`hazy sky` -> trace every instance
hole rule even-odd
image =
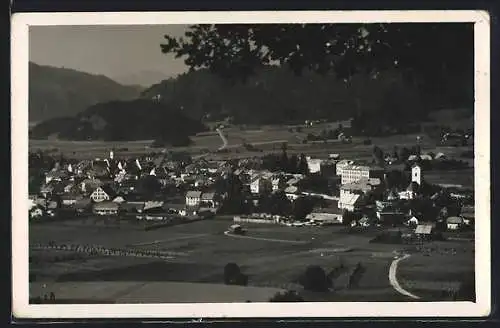
[[[139,26],[38,26],[30,28],[30,60],[38,64],[70,68],[91,73],[101,74],[114,78],[119,78],[147,71],[155,71],[164,73],[166,77],[174,76],[186,71],[187,69],[182,59],[176,59],[170,55],[161,54],[160,44],[164,41],[164,35],[181,36],[186,29],[186,25],[153,25],[147,26],[141,25]]]

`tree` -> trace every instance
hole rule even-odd
[[[473,100],[474,49],[473,24],[457,23],[427,23],[399,24],[395,23],[347,24],[247,24],[191,25],[183,37],[177,38],[165,35],[166,42],[160,46],[163,53],[172,53],[178,58],[185,57],[185,63],[192,69],[207,68],[221,76],[231,79],[235,78],[245,80],[254,74],[257,69],[265,65],[276,64],[287,66],[298,75],[307,70],[315,71],[324,74],[334,72],[339,78],[347,81],[358,72],[367,72],[375,78],[379,72],[396,68],[404,72],[406,81],[411,84],[418,86],[422,93],[428,96],[429,101],[446,94],[450,101],[456,102],[466,100],[470,105]],[[457,91],[457,87],[465,92]]]
[[[137,188],[140,192],[147,195],[151,195],[156,193],[160,191],[161,189],[161,185],[157,178],[156,177],[152,175],[148,175],[143,177],[138,181]]]
[[[385,178],[385,182],[387,190],[388,189],[399,188],[403,186],[406,181],[405,180],[403,175],[401,171],[397,170],[391,170],[386,173]]]
[[[300,277],[299,282],[304,288],[306,290],[317,292],[325,292],[329,290],[332,286],[332,282],[325,273],[324,269],[316,265],[312,265],[307,267],[303,275]]]
[[[307,160],[305,154],[301,153],[299,158],[298,169],[299,173],[302,174],[308,174],[309,172],[309,168],[307,162]]]
[[[224,268],[224,280],[225,284],[236,284],[241,273],[240,267],[235,263],[230,262],[232,263],[227,263],[225,267]]]
[[[382,149],[377,146],[374,146],[373,149],[372,154],[375,161],[378,165],[383,165],[384,163],[384,153]]]
[[[292,213],[295,219],[299,220],[303,220],[312,211],[313,207],[313,203],[311,199],[307,197],[300,197],[296,199],[295,199],[293,203],[293,206]]]
[[[399,150],[399,160],[404,162],[407,161],[410,154],[410,151],[405,147],[401,147]]]

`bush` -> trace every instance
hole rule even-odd
[[[286,291],[284,292],[279,292],[274,295],[269,301],[272,302],[303,302],[304,300],[297,292],[293,291]]]
[[[317,292],[325,292],[329,290],[332,286],[332,282],[328,277],[323,269],[319,266],[313,266],[309,266],[299,280],[299,282],[304,288],[306,290]]]
[[[239,267],[236,263],[227,263],[224,269],[224,283],[227,285],[239,285],[246,286],[248,283],[248,276],[242,273]]]

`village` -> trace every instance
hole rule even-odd
[[[433,154],[412,153],[408,150],[384,154],[374,145],[374,160],[370,162],[344,158],[339,153],[316,158],[304,155],[287,157],[286,146],[273,164],[258,157],[232,160],[210,161],[202,158],[193,160],[188,154],[163,152],[148,156],[121,158],[113,149],[103,158],[80,161],[49,156],[39,151],[30,153],[30,171],[38,173],[38,185],[34,176],[30,177],[29,218],[34,222],[69,220],[76,217],[90,217],[107,222],[124,220],[147,221],[157,225],[168,222],[207,219],[219,216],[232,217],[235,224],[255,223],[278,224],[288,226],[323,225],[342,225],[355,229],[378,227],[407,232],[404,236],[433,238],[446,231],[473,230],[474,222],[473,190],[447,185],[427,183],[425,173],[431,166],[444,166],[450,161],[443,153]],[[282,164],[283,160],[295,163]]]

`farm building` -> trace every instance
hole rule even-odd
[[[434,233],[435,227],[435,225],[433,224],[418,224],[415,230],[415,235],[420,238],[423,239],[431,239]]]
[[[447,229],[450,230],[457,230],[461,229],[465,225],[464,223],[464,219],[461,217],[449,217],[446,219]]]
[[[112,200],[116,195],[116,193],[113,189],[108,186],[104,186],[99,187],[94,190],[90,196],[91,199],[95,202],[100,202]]]
[[[186,206],[191,206],[189,207],[198,206],[200,205],[202,192],[200,191],[188,191],[186,195]]]
[[[118,214],[119,206],[118,204],[111,201],[104,201],[102,202],[97,203],[93,206],[93,210],[94,214],[99,215],[116,215]]]

